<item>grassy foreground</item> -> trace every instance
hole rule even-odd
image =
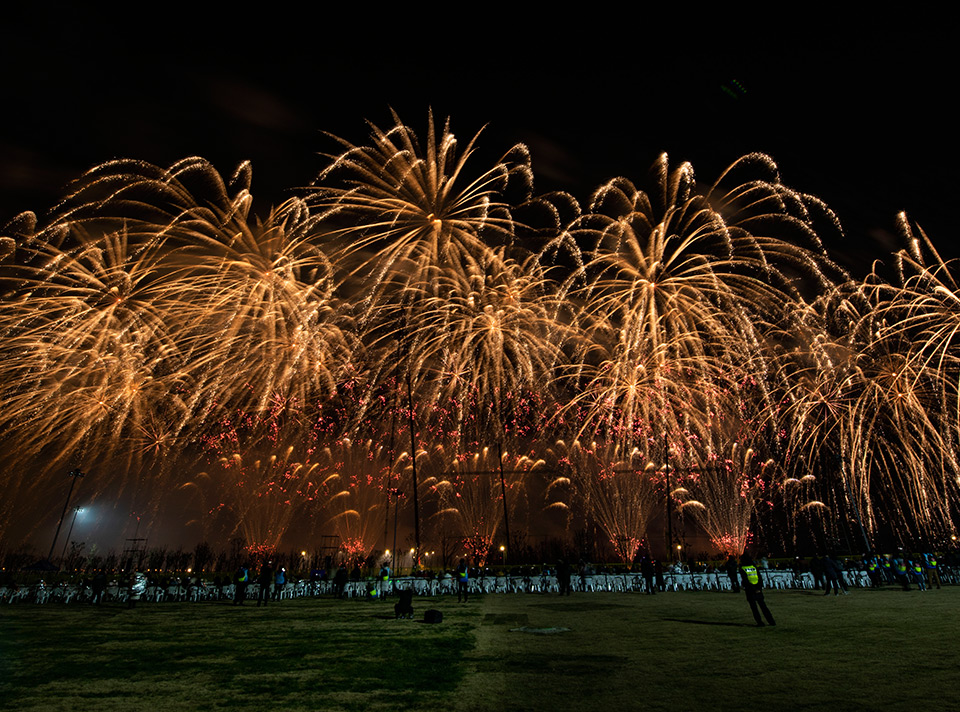
[[[429,606],[444,611],[443,625],[393,620],[391,602],[291,600],[259,610],[250,604],[141,604],[131,611],[119,606],[16,605],[0,607],[0,710],[217,710],[221,709],[344,710],[490,710],[827,708],[831,710],[949,708],[956,706],[960,587],[929,592],[855,591],[848,597],[825,597],[809,592],[767,591],[767,602],[778,621],[777,628],[755,628],[745,597],[728,593],[578,594],[571,596],[493,595],[461,605],[450,599],[415,600],[418,616]],[[566,627],[566,632],[543,634],[535,629]]]

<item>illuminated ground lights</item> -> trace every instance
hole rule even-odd
[[[65,469],[82,467],[98,500],[132,502],[156,521],[195,519],[209,539],[241,536],[252,546],[277,548],[293,530],[301,538],[333,533],[357,556],[388,547],[391,502],[402,520],[412,498],[414,456],[426,536],[460,536],[482,559],[513,517],[518,530],[531,531],[547,520],[568,531],[596,524],[620,559],[635,557],[664,508],[700,526],[718,550],[738,554],[760,527],[786,547],[807,526],[827,537],[858,530],[875,543],[945,543],[953,533],[958,500],[960,288],[928,239],[901,216],[905,248],[859,282],[834,265],[821,245],[841,235],[836,217],[818,200],[782,185],[774,162],[758,153],[738,159],[713,185],[699,186],[691,166],[658,159],[646,184],[615,178],[599,188],[583,208],[570,195],[536,195],[528,151],[517,145],[488,170],[472,165],[477,136],[461,148],[449,127],[430,120],[424,141],[403,123],[373,131],[369,145],[345,142],[312,187],[256,217],[248,164],[226,180],[204,159],[187,159],[165,169],[135,161],[109,162],[82,176],[44,222],[24,213],[6,227],[2,241],[3,308],[0,314],[3,464],[0,486],[0,538],[9,543],[28,535],[46,500],[59,495]]]

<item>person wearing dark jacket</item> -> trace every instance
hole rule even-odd
[[[259,588],[257,607],[268,604],[270,597],[270,589],[274,579],[274,573],[271,565],[272,561],[263,564],[258,578]]]
[[[848,593],[843,577],[842,566],[832,553],[823,557],[822,563],[825,581],[825,590],[823,595],[828,595],[832,589],[835,596],[842,592],[846,596]]]
[[[739,580],[739,568],[736,560],[733,555],[730,555],[725,565],[725,570],[730,581],[732,591],[735,593],[739,593],[740,589]]]
[[[649,596],[655,594],[654,581],[654,577],[655,573],[653,564],[649,555],[644,554],[640,564],[641,573],[644,579],[646,592]]]
[[[340,599],[344,598],[345,592],[345,587],[348,581],[348,573],[345,566],[341,564],[338,568],[334,576],[334,594],[337,599]]]
[[[562,559],[559,559],[557,566],[557,577],[559,592],[561,596],[565,594],[569,596],[571,592],[571,566]]]
[[[762,580],[752,558],[749,554],[745,553],[741,556],[740,565],[741,583],[744,589],[757,625],[761,627],[765,625],[759,613],[762,612],[769,625],[775,627],[776,623],[764,600]]]
[[[821,590],[824,586],[824,563],[815,553],[811,558],[809,566],[814,580],[814,590]]]

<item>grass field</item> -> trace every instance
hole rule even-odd
[[[767,591],[766,599],[779,625],[756,629],[744,596],[729,593],[603,594],[485,596],[459,606],[454,599],[414,600],[419,619],[427,606],[444,611],[442,625],[394,620],[390,602],[311,600],[285,601],[265,609],[221,603],[141,604],[131,611],[118,605],[99,606],[17,605],[0,607],[0,708],[23,710],[395,710],[542,710],[831,709],[960,709],[958,623],[959,587],[927,592],[855,591],[848,597],[825,597],[811,592]],[[546,634],[531,629],[559,628],[570,630]]]

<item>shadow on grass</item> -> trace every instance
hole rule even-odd
[[[747,627],[751,628],[756,627],[756,623],[736,623],[732,622],[710,621],[692,619],[670,618],[665,618],[661,620],[675,622],[702,625],[733,627]]]
[[[530,608],[539,608],[549,610],[560,610],[568,612],[589,612],[614,609],[621,609],[629,607],[625,604],[617,604],[587,600],[575,601],[571,602],[569,598],[552,602],[547,602],[530,604]]]

